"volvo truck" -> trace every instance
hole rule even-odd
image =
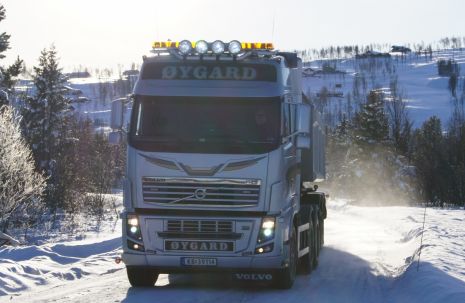
[[[112,102],[112,109],[110,141],[115,143],[127,139],[127,171],[124,186],[124,195],[122,259],[126,266],[128,279],[132,286],[153,286],[159,274],[182,273],[229,272],[237,279],[268,282],[280,288],[291,288],[298,272],[309,273],[318,264],[318,255],[324,239],[324,220],[326,216],[326,197],[313,184],[325,177],[325,133],[319,114],[301,92],[302,62],[295,53],[275,51],[271,43],[209,42],[202,40],[195,42],[184,40],[180,42],[155,42],[150,55],[143,57],[143,63],[133,93],[127,100],[119,99]],[[130,107],[130,118],[124,119],[125,107]]]

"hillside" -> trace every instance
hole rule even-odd
[[[367,95],[370,90],[379,89],[389,95],[391,83],[397,80],[397,90],[406,102],[410,117],[413,121],[415,127],[419,127],[425,120],[434,115],[438,116],[442,121],[448,121],[453,110],[453,100],[449,88],[449,77],[438,75],[437,61],[442,59],[447,60],[451,59],[456,61],[460,70],[465,71],[465,49],[436,51],[429,56],[411,53],[404,56],[393,54],[391,58],[345,59],[317,60],[305,63],[305,68],[310,68],[315,71],[312,76],[305,76],[303,82],[305,92],[314,98],[319,97],[329,104],[326,113],[334,116],[327,122],[337,123],[337,114],[349,112],[348,106],[352,107],[351,112],[356,109],[357,99]],[[464,77],[459,77],[457,89],[459,100],[464,91]],[[324,66],[331,67],[324,73]]]

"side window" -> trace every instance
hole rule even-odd
[[[283,126],[283,137],[286,137],[290,135],[291,133],[291,121],[290,108],[290,104],[286,103],[283,103],[283,120],[282,118],[283,123],[282,128]]]

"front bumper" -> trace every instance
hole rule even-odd
[[[129,267],[148,267],[157,269],[161,273],[185,272],[200,271],[214,272],[221,271],[239,271],[243,272],[248,270],[253,271],[280,269],[284,268],[287,264],[283,256],[266,256],[262,255],[258,256],[245,256],[235,257],[213,256],[207,256],[209,257],[217,259],[217,266],[213,267],[197,267],[181,266],[181,258],[186,256],[142,254],[129,253],[125,252],[122,256],[123,262]]]

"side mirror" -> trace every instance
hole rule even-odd
[[[298,109],[297,126],[297,130],[299,133],[308,134],[309,136],[311,129],[311,106],[307,104],[298,104]]]
[[[311,145],[311,141],[309,136],[307,135],[302,134],[298,134],[296,140],[296,148],[301,149],[310,149]]]
[[[108,140],[111,145],[119,145],[122,141],[122,133],[121,131],[117,131],[115,132],[110,132],[109,135]]]
[[[120,99],[114,100],[111,105],[111,118],[110,125],[112,129],[121,129],[123,125],[123,120],[124,106],[123,101],[126,99],[122,98]]]
[[[298,134],[296,140],[296,147],[302,149],[309,149],[311,146],[311,139],[310,135],[311,127],[311,106],[307,104],[298,104],[297,128]]]

